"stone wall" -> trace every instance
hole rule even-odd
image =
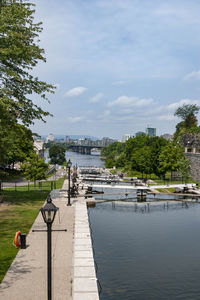
[[[199,181],[200,181],[200,153],[185,153],[185,155],[188,159],[190,163],[191,167],[191,175],[194,180]]]

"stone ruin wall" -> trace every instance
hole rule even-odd
[[[185,153],[185,155],[188,159],[190,163],[191,167],[191,175],[193,179],[193,180],[200,181],[200,153]]]
[[[198,133],[194,134],[190,133],[186,133],[188,134],[183,135],[182,139],[182,143],[185,148],[185,155],[188,159],[190,163],[191,167],[191,175],[194,180],[199,181],[200,181],[200,134]]]

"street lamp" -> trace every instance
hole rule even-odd
[[[72,165],[72,161],[71,163],[70,158],[67,163],[68,169],[68,202],[67,206],[71,206],[70,199],[70,169]]]
[[[42,214],[44,221],[47,225],[47,263],[48,267],[47,270],[48,288],[48,300],[51,300],[52,298],[52,276],[51,257],[51,240],[52,224],[55,218],[56,213],[59,208],[54,205],[50,196],[49,196],[46,203],[40,210]]]

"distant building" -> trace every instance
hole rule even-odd
[[[103,137],[101,141],[100,139],[100,145],[102,146],[106,146],[113,143],[114,141],[115,143],[115,140],[108,137]]]
[[[146,134],[150,136],[151,137],[155,137],[156,135],[156,128],[153,128],[147,127],[146,132]]]
[[[107,137],[105,137],[100,140],[95,140],[95,141],[89,138],[81,138],[77,140],[79,141],[74,141],[75,144],[83,146],[87,146],[102,147],[106,146],[114,142],[116,140],[111,139]]]
[[[42,140],[34,140],[34,148],[36,152],[39,156],[40,158],[44,158],[44,141]]]
[[[139,131],[137,132],[136,132],[135,136],[140,136],[146,133],[143,133],[145,132]]]
[[[124,134],[122,137],[122,142],[126,142],[128,139],[132,137],[131,134]]]
[[[53,139],[55,139],[53,134],[50,133],[50,135],[49,133],[46,139],[46,142],[53,141],[55,140]]]
[[[88,138],[82,138],[78,139],[78,144],[84,146],[88,146],[92,144],[92,140]]]
[[[173,136],[173,135],[167,133],[160,136],[164,138],[167,140],[172,140]]]

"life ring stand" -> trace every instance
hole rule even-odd
[[[14,243],[16,247],[20,247],[21,245],[21,231],[17,231],[14,239]]]

